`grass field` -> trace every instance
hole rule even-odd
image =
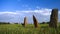
[[[0,24],[0,34],[60,34],[60,24],[57,29],[51,28],[48,27],[48,24],[40,24],[38,28],[34,28],[34,25],[32,24],[30,24],[25,27],[24,27],[20,24]]]

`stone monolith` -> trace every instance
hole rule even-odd
[[[24,17],[24,23],[22,24],[25,28],[27,24],[27,17]]]
[[[49,27],[57,28],[58,18],[58,9],[52,9],[51,16],[50,15],[50,20]]]
[[[38,22],[34,15],[33,16],[33,20],[35,28],[39,27],[38,26]]]

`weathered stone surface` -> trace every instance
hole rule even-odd
[[[33,20],[35,28],[39,27],[38,26],[38,22],[34,15],[33,16]]]
[[[58,16],[58,9],[52,9],[51,16],[50,17],[50,21],[49,26],[55,28],[57,28]]]
[[[25,28],[27,24],[27,17],[24,17],[24,24],[22,24]]]

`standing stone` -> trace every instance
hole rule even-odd
[[[49,27],[57,28],[58,18],[58,9],[52,9],[51,16],[50,15],[50,20]]]
[[[27,23],[27,17],[25,17],[24,20],[24,27],[26,27]]]
[[[33,14],[33,19],[35,28],[39,27],[38,26],[38,22],[34,15]]]

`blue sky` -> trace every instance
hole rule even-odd
[[[59,10],[59,18],[60,16],[60,0],[0,0],[0,21],[3,22],[21,22],[19,23],[23,22],[25,16],[28,18],[28,22],[31,23],[33,22],[32,17],[32,15],[36,15],[34,16],[37,18],[38,22],[42,22],[45,21],[46,22],[50,20],[51,9],[52,10],[54,8],[58,8]],[[60,17],[58,20],[60,21]]]

